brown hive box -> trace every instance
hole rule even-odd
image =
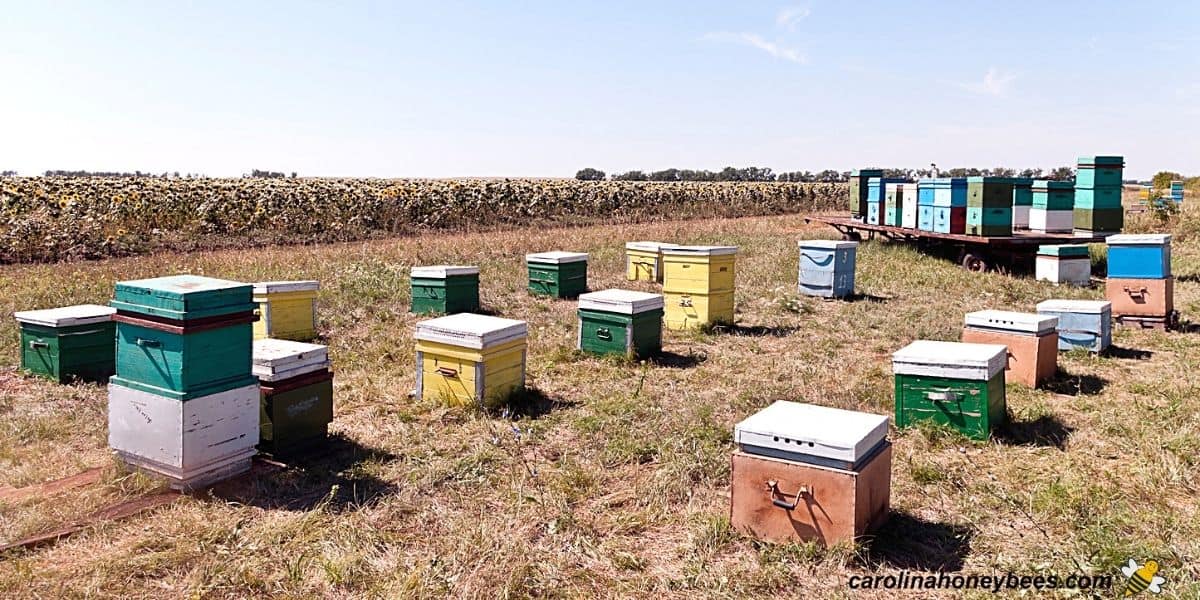
[[[1112,316],[1143,316],[1164,317],[1173,311],[1173,277],[1156,279],[1139,279],[1111,278],[1106,281],[1106,298],[1112,305]]]
[[[1005,377],[1008,382],[1018,382],[1033,388],[1054,376],[1057,370],[1058,343],[1057,318],[1052,316],[992,310],[985,310],[966,314],[961,340],[967,343],[996,344],[1008,346],[1008,358]]]

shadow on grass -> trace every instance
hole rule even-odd
[[[797,331],[798,327],[789,325],[785,326],[769,326],[755,325],[749,326],[734,324],[736,325],[722,325],[718,324],[711,327],[709,333],[714,334],[749,337],[770,337],[779,338],[786,337]]]
[[[902,512],[893,512],[888,521],[879,528],[865,546],[861,559],[869,567],[887,566],[892,568],[914,571],[949,572],[961,571],[970,552],[970,544],[975,532],[967,526],[932,522]]]
[[[539,389],[531,387],[527,387],[512,394],[505,405],[506,413],[512,418],[519,418],[523,417],[533,419],[539,418],[555,410],[575,407],[579,403],[549,396]]]
[[[857,302],[884,303],[889,302],[891,298],[866,294],[860,294],[856,293],[840,300],[853,303]]]
[[[1200,282],[1200,273],[1189,273],[1181,275],[1175,275],[1175,280],[1178,282]]]
[[[694,368],[707,360],[708,356],[704,354],[698,354],[690,353],[685,355],[672,352],[663,351],[656,355],[647,358],[647,362],[657,367],[680,369]]]
[[[1009,421],[995,431],[995,438],[1000,442],[1007,445],[1022,446],[1053,447],[1061,450],[1065,449],[1067,439],[1074,429],[1066,425],[1054,416],[1043,416],[1031,421]]]
[[[1103,356],[1122,359],[1137,360],[1145,360],[1150,358],[1154,355],[1152,351],[1137,349],[1120,347],[1120,346],[1111,345],[1104,351]]]
[[[1056,394],[1072,396],[1085,396],[1098,394],[1107,386],[1108,380],[1097,376],[1088,374],[1074,375],[1060,368],[1052,379],[1043,382],[1040,387],[1044,390]]]
[[[1188,334],[1200,333],[1200,323],[1195,323],[1188,321],[1179,323],[1176,329],[1177,332]]]

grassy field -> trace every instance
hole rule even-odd
[[[445,234],[337,245],[171,254],[91,262],[0,266],[0,312],[110,299],[114,281],[186,271],[239,280],[312,278],[322,280],[320,328],[337,370],[334,447],[308,464],[259,478],[232,492],[187,498],[145,515],[92,528],[54,545],[0,556],[0,595],[12,597],[643,597],[921,598],[930,594],[849,590],[851,575],[920,572],[1115,575],[1128,558],[1157,559],[1168,582],[1162,598],[1200,598],[1200,334],[1118,331],[1109,355],[1062,354],[1059,377],[1045,390],[1007,389],[1012,423],[988,443],[974,443],[932,428],[894,432],[892,519],[874,538],[858,546],[762,545],[731,530],[727,514],[732,425],[778,398],[888,414],[893,410],[890,353],[917,338],[958,340],[963,313],[988,307],[1031,311],[1038,301],[1053,297],[1100,298],[1103,288],[1073,289],[993,274],[975,275],[900,245],[866,243],[859,248],[858,302],[828,302],[796,296],[796,239],[834,233],[789,216],[473,234]],[[523,253],[554,248],[589,251],[592,289],[632,286],[623,279],[623,240],[738,244],[738,327],[708,334],[667,332],[664,358],[648,363],[586,357],[574,352],[574,303],[533,298],[526,293]],[[47,498],[0,505],[0,542],[59,526],[116,500],[150,492],[154,481],[120,472],[106,450],[105,388],[95,385],[57,386],[17,374],[16,325],[7,317],[0,326],[0,486],[23,486],[105,465],[100,484]],[[479,264],[486,308],[530,323],[529,383],[536,390],[509,414],[488,415],[413,401],[413,315],[407,315],[409,266],[436,263]],[[1190,237],[1175,244],[1176,305],[1187,320],[1200,313],[1200,244]],[[946,597],[991,598],[990,591],[946,593]]]

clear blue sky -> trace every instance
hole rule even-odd
[[[890,2],[536,1],[340,2],[8,2],[0,6],[0,167],[31,175],[49,169],[177,171],[233,176],[256,168],[335,176],[569,176],[585,165],[613,171],[758,165],[782,170],[848,169],[859,166],[1060,166],[1088,154],[1124,154],[1129,176],[1145,177],[1162,168],[1200,175],[1200,2],[1040,1]]]

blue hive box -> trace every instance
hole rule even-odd
[[[1170,246],[1171,236],[1167,234],[1143,234],[1139,235],[1115,235],[1107,237],[1108,251],[1108,278],[1159,279],[1171,277],[1171,257]]]
[[[918,206],[934,206],[934,195],[933,179],[923,179],[918,181]]]
[[[1037,304],[1037,314],[1058,317],[1059,351],[1081,348],[1099,353],[1107,349],[1111,343],[1111,303],[1107,301],[1085,300],[1048,300]]]
[[[866,221],[868,224],[881,225],[881,216],[883,204],[879,202],[868,201],[867,206],[867,214]]]
[[[925,180],[933,190],[934,196],[933,204],[937,206],[952,207],[967,207],[967,178],[936,178]]]
[[[839,298],[852,295],[854,291],[854,283],[857,243],[850,241],[820,240],[802,240],[798,242],[800,251],[799,268],[799,292],[807,295]]]
[[[918,205],[918,224],[917,229],[924,231],[934,231],[934,206],[930,205]]]

